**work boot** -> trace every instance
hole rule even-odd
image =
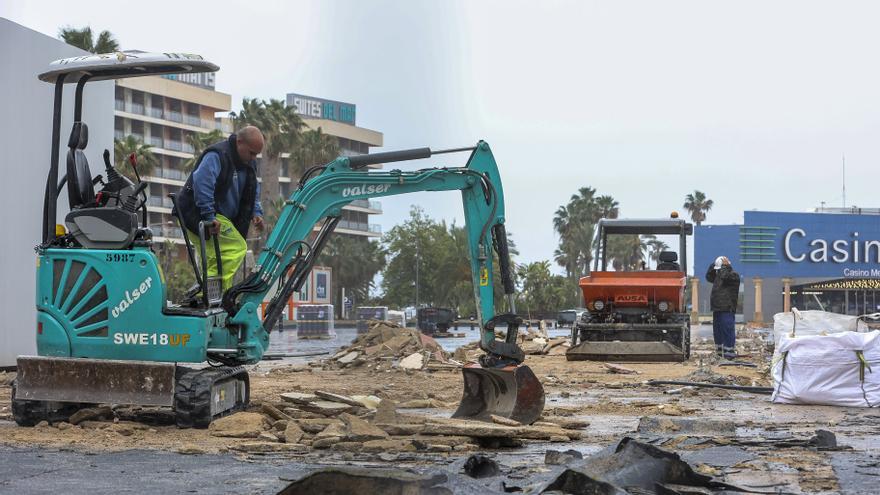
[[[722,348],[722,357],[727,360],[734,360],[738,358],[738,356],[735,350],[735,348],[729,348],[726,347]]]

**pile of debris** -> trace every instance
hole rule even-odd
[[[324,369],[337,369],[351,367],[365,366],[378,370],[400,369],[407,370],[458,368],[463,363],[449,359],[449,356],[435,340],[416,329],[403,328],[391,322],[371,322],[368,332],[360,335],[348,347],[343,347],[340,351],[324,362]]]
[[[258,408],[247,412],[241,412],[213,421],[209,430],[212,436],[246,439],[246,441],[230,445],[229,449],[255,454],[284,452],[293,453],[307,452],[313,449],[330,449],[349,452],[379,453],[424,451],[429,452],[443,452],[477,450],[481,447],[512,447],[522,445],[523,440],[538,440],[556,442],[565,442],[580,438],[588,423],[574,419],[549,417],[532,425],[524,425],[505,418],[494,418],[492,423],[476,421],[451,419],[399,413],[398,406],[394,401],[373,396],[347,396],[323,391],[312,393],[292,392],[280,394],[279,401],[262,401]]]

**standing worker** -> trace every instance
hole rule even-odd
[[[210,234],[218,236],[221,256],[223,277],[222,284],[224,291],[231,286],[232,279],[245,257],[247,248],[246,239],[251,222],[260,231],[263,226],[263,213],[260,201],[260,186],[256,176],[256,157],[263,149],[264,139],[260,130],[253,126],[246,126],[223,141],[211,145],[202,153],[179,195],[177,203],[181,211],[187,231],[186,233],[194,243],[199,243],[198,224],[203,221]],[[207,248],[208,276],[216,276],[218,272],[215,251]]]
[[[710,265],[706,274],[706,280],[713,285],[710,298],[710,304],[713,315],[713,335],[716,348],[716,354],[726,359],[736,359],[735,344],[735,314],[738,303],[740,276],[733,270],[729,259],[725,256],[720,256]]]

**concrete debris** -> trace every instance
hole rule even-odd
[[[265,416],[259,413],[245,412],[240,412],[214,420],[209,427],[209,431],[211,435],[219,437],[244,438],[257,438],[268,426]]]
[[[733,435],[736,430],[735,422],[729,421],[713,420],[698,418],[675,418],[653,417],[646,416],[640,418],[637,430],[640,433],[665,434],[676,433],[703,436],[726,435]]]
[[[207,452],[206,450],[196,445],[192,444],[185,444],[177,449],[177,453],[188,455],[197,455],[206,454]]]
[[[581,433],[573,430],[565,430],[561,428],[527,426],[511,427],[477,421],[455,419],[427,418],[424,424],[413,424],[403,423],[388,425],[377,425],[390,434],[395,435],[450,435],[465,436],[477,438],[503,438],[549,440],[554,437],[567,437],[567,439],[577,439],[581,438]]]
[[[279,410],[278,408],[267,402],[261,403],[261,408],[262,412],[270,417],[275,420],[287,420],[292,419],[288,415]]]
[[[314,395],[320,398],[328,401],[340,403],[349,405],[357,407],[364,407],[363,403],[351,397],[347,396],[324,391],[316,390],[314,393]]]
[[[309,447],[301,444],[287,443],[263,442],[246,442],[230,445],[229,448],[236,451],[248,453],[263,453],[286,452],[291,452],[296,453],[309,451]]]
[[[393,363],[399,360],[398,367],[405,370],[418,370],[426,368],[428,364],[455,365],[449,361],[449,356],[434,339],[413,328],[402,328],[387,322],[373,322],[367,333],[359,335],[351,345],[340,350],[340,352],[324,362],[324,369],[336,369],[344,367],[367,366],[372,369],[383,370],[394,369]]]
[[[81,409],[69,417],[68,422],[73,425],[76,425],[83,421],[111,417],[113,412],[109,406],[100,406],[97,407]]]
[[[425,363],[424,356],[421,352],[415,352],[400,360],[398,367],[404,369],[408,369],[417,370],[422,369]]]
[[[285,401],[296,404],[306,404],[315,400],[317,400],[317,396],[313,394],[308,394],[296,392],[280,393],[280,397]]]
[[[379,403],[375,414],[372,421],[377,424],[392,424],[398,422],[397,405],[392,399],[382,399]]]
[[[354,361],[360,354],[361,353],[352,351],[337,359],[337,363],[338,362],[342,364],[348,364]]]
[[[350,397],[355,401],[358,402],[361,406],[369,409],[376,410],[382,400],[378,397],[371,395],[354,395]]]
[[[262,432],[258,437],[259,439],[270,442],[277,442],[279,441],[279,437],[274,434],[267,432]]]
[[[363,442],[373,440],[379,440],[388,439],[389,435],[383,430],[357,417],[350,414],[341,414],[340,418],[344,424],[344,440],[352,442]]]
[[[626,374],[642,374],[639,371],[612,363],[604,363],[604,367],[611,373]]]
[[[509,426],[522,426],[522,423],[519,422],[512,419],[507,418],[495,415],[490,415],[490,419],[491,419],[493,423]]]
[[[334,416],[342,413],[351,411],[354,408],[351,405],[323,400],[315,400],[315,401],[297,405],[301,409],[310,412],[321,414],[325,416]]]
[[[298,443],[304,437],[304,432],[302,428],[294,421],[289,421],[286,425],[282,435],[281,436],[286,443]]]

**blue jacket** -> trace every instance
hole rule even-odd
[[[215,186],[221,170],[221,164],[219,154],[215,152],[208,152],[203,157],[198,167],[193,173],[193,187],[195,195],[195,201],[203,221],[213,221],[218,213],[230,219],[234,219],[237,215],[246,180],[246,172],[244,168],[237,168],[233,178],[232,186],[228,188],[226,194],[215,203]],[[260,182],[256,184],[256,195],[254,203],[254,216],[264,216],[260,200]]]

